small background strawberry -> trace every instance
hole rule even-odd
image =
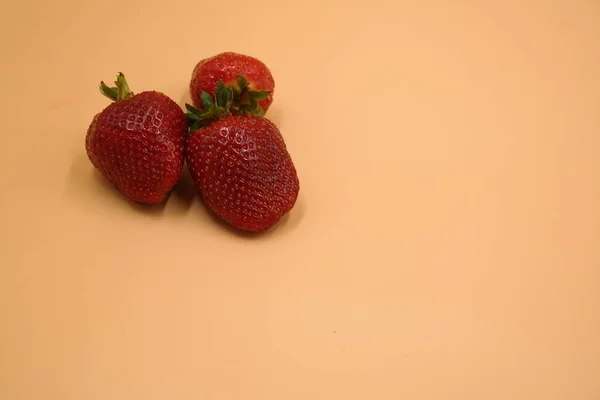
[[[200,109],[205,109],[202,97],[202,92],[206,92],[214,98],[217,90],[218,81],[222,81],[225,85],[234,87],[233,109],[245,112],[252,108],[252,115],[263,115],[269,108],[273,100],[275,84],[272,74],[265,64],[256,58],[232,52],[225,52],[199,62],[194,69],[190,84],[190,92],[193,104]]]

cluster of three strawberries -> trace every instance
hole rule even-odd
[[[270,71],[259,59],[228,51],[200,61],[193,70],[190,89],[193,105],[186,104],[187,114],[168,96],[155,91],[132,93],[122,73],[118,75],[114,88],[101,83],[100,91],[114,102],[94,117],[86,136],[86,151],[93,166],[127,198],[142,204],[156,204],[164,201],[180,178],[185,160],[193,181],[205,203],[213,213],[236,228],[256,232],[267,229],[275,224],[294,207],[299,191],[299,182],[296,170],[281,134],[276,126],[264,116],[273,100],[275,82]]]

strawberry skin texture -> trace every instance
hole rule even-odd
[[[96,115],[88,129],[85,143],[88,156],[92,164],[126,197],[136,202],[146,204],[155,204],[163,202],[180,177],[184,159],[184,146],[187,129],[185,114],[177,104],[164,94],[152,91],[140,93],[126,100],[117,101],[111,104],[100,113]]]
[[[293,208],[299,192],[299,182],[296,170],[280,133],[273,123],[262,117],[238,115],[224,118],[197,130],[188,138],[186,160],[193,180],[208,207],[218,216],[236,228],[247,231],[257,232],[265,230],[277,223],[279,219]]]
[[[267,98],[258,102],[262,109],[266,112],[273,100],[275,84],[273,76],[267,66],[261,61],[255,58],[242,54],[231,52],[225,52],[200,61],[194,68],[190,85],[190,92],[193,104],[199,109],[203,109],[201,98],[201,92],[204,91],[214,97],[219,79],[226,85],[238,86],[236,79],[238,75],[244,76],[248,81],[250,90],[270,90],[271,92]]]

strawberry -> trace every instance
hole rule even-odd
[[[179,179],[184,161],[184,145],[187,127],[185,114],[177,104],[163,93],[148,91],[137,94],[131,92],[123,74],[119,73],[114,87],[109,87],[101,81],[100,87],[101,93],[115,101],[94,117],[87,131],[85,146],[89,159],[96,169],[126,197],[138,203],[149,204],[161,203]]]
[[[238,229],[256,232],[265,230],[277,223],[279,219],[293,208],[299,192],[299,182],[296,170],[283,138],[277,127],[265,117],[246,115],[231,115],[228,110],[231,103],[233,94],[231,88],[226,88],[221,81],[216,94],[217,104],[207,104],[207,110],[203,111],[188,105],[188,119],[192,122],[191,133],[187,141],[186,161],[193,181],[199,190],[207,206],[218,216]]]
[[[214,98],[218,82],[222,81],[226,86],[231,86],[234,94],[231,108],[231,112],[235,114],[242,113],[250,113],[254,115],[264,115],[272,103],[275,83],[272,74],[265,64],[256,58],[232,52],[225,52],[200,61],[194,68],[190,84],[190,92],[193,104],[200,109],[204,109],[204,102],[202,98],[202,92],[206,92]]]

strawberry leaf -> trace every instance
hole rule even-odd
[[[191,113],[186,113],[185,115],[186,117],[188,127],[189,126],[191,126],[198,122],[199,120],[197,116]]]
[[[100,86],[100,92],[105,96],[113,101],[117,101],[117,95],[118,95],[116,87],[109,87],[103,82],[105,81],[101,81]]]
[[[204,126],[203,122],[199,120],[197,120],[190,125],[189,129],[188,134],[191,134],[202,127],[203,126]]]
[[[264,110],[261,108],[256,99],[250,98],[249,111],[250,114],[256,116],[264,116]]]
[[[261,101],[267,99],[271,92],[272,91],[266,90],[259,90],[257,91],[249,91],[249,95],[251,99],[253,99],[257,101]]]
[[[190,113],[197,116],[198,115],[202,113],[202,110],[201,110],[197,108],[192,105],[186,103],[185,106],[185,107],[189,112]]]
[[[251,114],[252,112],[252,115],[261,117],[264,116],[264,110],[258,104],[256,107],[252,109]]]
[[[242,115],[250,112],[250,105],[248,104],[242,104],[239,109],[238,114]]]
[[[248,86],[248,82],[246,78],[244,76],[238,75],[237,77],[237,81],[240,92],[243,93],[246,89]]]
[[[226,109],[230,107],[232,102],[233,96],[233,90],[230,86],[226,87],[220,79],[216,91],[216,102],[218,106]]]
[[[213,103],[212,98],[210,94],[204,91],[202,91],[201,94],[201,101],[204,109],[207,110],[211,107]]]
[[[233,90],[230,88],[228,88],[228,94],[227,101],[224,107],[226,111],[227,110],[231,110],[231,109],[233,102],[233,96],[234,98]]]
[[[130,98],[134,95],[133,94],[130,89],[123,73],[119,73],[115,82],[115,83],[117,90],[117,98],[118,100],[122,100]]]

